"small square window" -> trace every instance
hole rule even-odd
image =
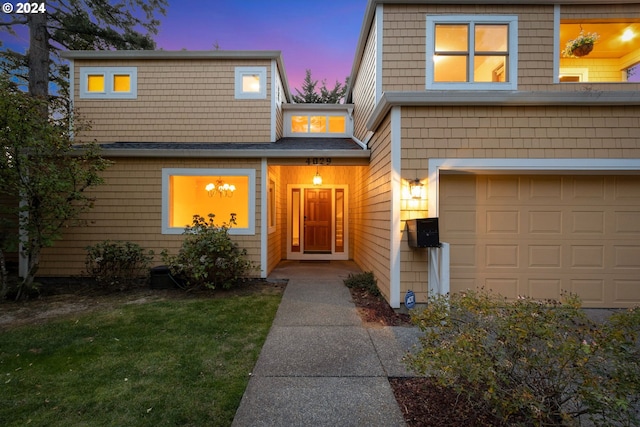
[[[113,77],[113,88],[114,92],[131,92],[131,76],[127,74],[115,74]]]
[[[100,74],[93,74],[87,76],[87,88],[88,92],[94,92],[101,93],[105,92],[104,75]]]
[[[80,98],[91,99],[137,99],[137,67],[80,67]]]
[[[266,93],[267,71],[266,67],[235,67],[235,99],[266,99]]]

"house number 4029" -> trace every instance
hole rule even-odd
[[[330,165],[332,161],[332,159],[327,157],[328,158],[322,157],[315,157],[313,158],[307,158],[306,160],[306,164],[311,165]]]

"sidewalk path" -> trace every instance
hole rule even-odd
[[[289,280],[273,324],[255,367],[233,423],[237,427],[276,426],[405,426],[404,420],[386,377],[410,376],[401,361],[403,355],[417,342],[418,329],[408,327],[366,327],[361,321],[343,280],[350,273],[361,272],[353,262],[307,263],[284,261],[269,277]]]

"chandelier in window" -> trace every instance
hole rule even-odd
[[[236,189],[235,185],[224,182],[222,179],[218,179],[215,183],[209,183],[204,187],[210,197],[213,197],[216,193],[221,197],[232,197],[234,192]]]

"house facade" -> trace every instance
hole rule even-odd
[[[41,272],[45,275],[79,274],[84,267],[84,247],[102,240],[129,240],[153,250],[178,250],[182,230],[194,213],[214,213],[222,223],[233,213],[237,221],[231,232],[265,276],[282,260],[353,260],[364,270],[374,272],[382,292],[392,307],[400,307],[409,289],[421,303],[430,292],[455,292],[470,288],[488,288],[509,297],[557,298],[565,291],[579,294],[588,307],[624,307],[640,304],[640,83],[632,81],[640,71],[640,3],[627,1],[431,1],[369,0],[351,73],[347,103],[339,105],[302,105],[292,103],[280,52],[65,52],[71,65],[74,106],[92,125],[91,131],[76,138],[97,140],[114,164],[105,173],[105,185],[95,189],[96,207],[86,215],[89,227],[70,229],[65,238],[43,254]],[[441,248],[415,249],[408,244],[406,220],[438,217]],[[593,50],[585,57],[562,57],[563,46],[582,31],[601,34]]]

